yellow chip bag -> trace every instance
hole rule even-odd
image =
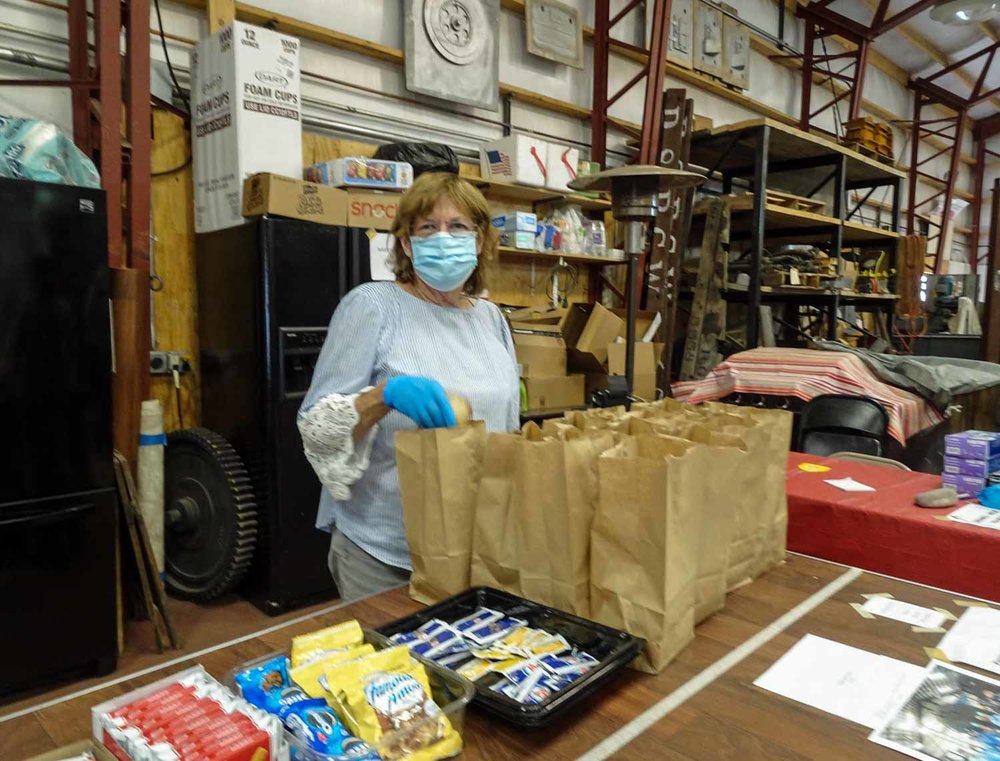
[[[433,700],[427,674],[422,664],[411,658],[407,646],[398,646],[327,669],[325,677],[334,705],[352,733],[375,747],[385,761],[396,761],[403,758],[413,761],[434,761],[454,756],[461,751],[463,740]]]
[[[312,658],[327,651],[336,651],[361,645],[364,640],[364,635],[360,625],[355,619],[347,622],[293,638],[290,656],[292,667],[303,665]]]
[[[311,660],[302,665],[289,669],[289,676],[306,694],[313,698],[330,698],[329,694],[324,687],[324,674],[330,668],[345,662],[370,655],[375,652],[374,648],[370,643],[329,653]]]

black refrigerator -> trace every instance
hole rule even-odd
[[[296,420],[332,315],[341,298],[355,286],[370,280],[369,239],[365,230],[265,216],[241,226],[197,236],[198,317],[202,379],[202,425],[227,438],[248,468],[258,508],[257,547],[240,591],[257,606],[271,615],[336,595],[327,564],[329,534],[314,527],[322,487],[304,454]]]
[[[60,679],[113,671],[117,658],[115,570],[116,505],[112,453],[111,414],[111,343],[105,200],[103,191],[0,178],[0,610],[0,696]]]

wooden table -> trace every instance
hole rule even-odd
[[[789,555],[787,563],[730,595],[725,609],[698,627],[696,640],[661,674],[654,676],[630,672],[582,707],[577,715],[544,730],[516,730],[476,710],[469,711],[464,729],[465,749],[461,758],[470,761],[504,761],[511,759],[662,759],[681,761],[713,761],[767,759],[814,761],[854,759],[900,759],[897,753],[867,741],[868,729],[752,686],[752,682],[807,632],[920,665],[929,661],[925,648],[935,648],[942,634],[914,633],[909,626],[891,620],[862,618],[849,604],[864,601],[864,594],[889,593],[906,602],[946,609],[959,616],[969,601],[948,593],[797,555]],[[370,628],[419,609],[402,590],[395,590],[215,649],[197,658],[136,676],[127,675],[88,694],[52,705],[32,706],[0,717],[0,760],[15,761],[89,735],[91,705],[199,662],[219,678],[240,662],[286,647],[290,637],[354,617]]]

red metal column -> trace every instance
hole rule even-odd
[[[593,38],[593,93],[591,125],[592,135],[591,159],[604,167],[606,159],[608,93],[608,78],[610,23],[610,9],[609,0],[595,0],[595,26]]]
[[[956,122],[955,143],[952,149],[949,167],[949,172],[946,182],[942,215],[942,227],[937,249],[937,254],[935,260],[935,273],[940,274],[944,273],[950,252],[942,251],[942,247],[947,237],[945,233],[951,214],[951,206],[954,193],[961,150],[961,140],[967,121],[967,110],[963,108],[959,113]]]
[[[642,124],[642,135],[640,141],[639,164],[652,165],[658,163],[663,120],[664,77],[666,65],[667,39],[669,34],[670,0],[657,0],[654,7],[651,33]]]
[[[650,164],[656,163],[656,150],[658,145],[662,103],[663,77],[671,0],[655,0],[649,51],[612,38],[611,31],[619,22],[637,8],[643,8],[641,0],[630,0],[612,18],[609,0],[595,0],[595,28],[593,38],[593,97],[591,122],[592,136],[591,158],[602,165],[606,165],[607,129],[609,125],[632,134],[636,133],[608,115],[608,109],[641,80],[645,77],[647,81],[641,134],[635,135],[639,138],[640,160]],[[628,82],[612,95],[608,88],[608,60],[611,44],[640,54],[645,53],[645,64]]]
[[[68,13],[68,27],[70,79],[75,80],[91,79],[88,43],[88,25],[86,0],[69,0],[67,9]],[[91,106],[91,92],[89,87],[78,85],[71,87],[74,141],[79,149],[88,155],[92,155]]]
[[[981,217],[983,198],[983,188],[985,173],[986,151],[986,141],[977,137],[975,145],[975,157],[976,163],[973,170],[973,177],[972,228],[970,240],[971,256],[971,266],[974,274],[977,270],[979,259],[979,250]]]
[[[860,115],[860,107],[862,101],[869,46],[869,41],[863,38],[859,43],[857,51],[857,56],[855,64],[855,83],[851,91],[848,119],[857,119]]]
[[[923,95],[919,92],[914,92],[913,101],[914,106],[910,142],[911,153],[910,164],[911,170],[908,177],[907,217],[907,234],[914,235],[918,233],[915,223],[917,176],[917,168],[919,163],[920,127],[920,119],[923,103]]]
[[[128,194],[128,266],[149,271],[151,168],[151,125],[152,115],[150,89],[150,0],[127,0],[126,104],[128,120],[127,134],[131,152],[127,190]]]
[[[121,7],[118,0],[95,0],[95,37],[99,88],[99,114],[100,124],[98,144],[100,173],[107,198],[109,265],[113,267],[122,267],[125,263],[122,234],[122,117],[121,113],[122,95],[120,42],[121,30]]]
[[[800,104],[801,104],[799,128],[805,131],[809,131],[810,118],[811,96],[814,68],[814,61],[813,52],[815,27],[813,21],[807,18],[805,22],[805,41],[803,51]]]
[[[130,160],[127,167],[127,221],[128,265],[141,273],[140,282],[142,286],[137,296],[136,307],[137,332],[136,337],[136,371],[139,392],[142,399],[148,398],[150,379],[148,358],[151,345],[150,321],[151,317],[149,280],[151,197],[151,142],[152,116],[150,84],[150,0],[126,0],[126,97],[127,133],[130,150]]]

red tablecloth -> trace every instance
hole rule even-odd
[[[1000,531],[937,519],[955,508],[930,509],[915,507],[914,497],[921,492],[940,486],[941,477],[791,452],[787,474],[788,512],[788,546],[790,550],[945,589],[1000,602]],[[824,482],[849,476],[877,490],[873,492],[846,492]],[[803,472],[798,466],[803,463],[814,463],[831,467],[830,472],[818,473]]]

